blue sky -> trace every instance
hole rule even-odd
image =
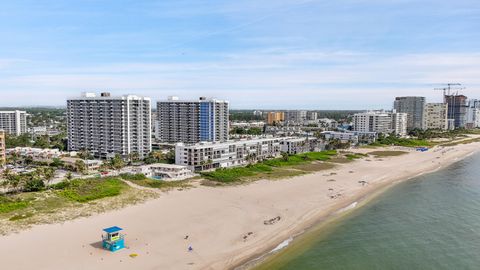
[[[464,92],[467,96],[480,98],[480,0],[339,0],[333,1],[311,0],[245,0],[241,1],[219,0],[164,0],[160,1],[100,0],[57,1],[49,0],[0,0],[0,106],[33,105],[65,105],[65,99],[85,91],[109,91],[115,94],[132,93],[162,99],[172,95],[188,98],[207,96],[230,100],[232,108],[369,109],[390,107],[395,95],[423,95],[433,102],[441,100],[441,94],[432,90],[438,83],[459,82],[468,87]]]

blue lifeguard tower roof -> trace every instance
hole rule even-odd
[[[103,229],[103,231],[110,234],[113,233],[120,231],[124,230],[123,229],[119,227],[115,226],[112,226],[114,227],[111,227]]]

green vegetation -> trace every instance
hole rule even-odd
[[[356,159],[360,159],[369,155],[358,153],[349,153],[351,154],[346,154],[345,157],[349,160],[351,161]]]
[[[375,156],[376,158],[383,157],[387,157],[398,156],[402,155],[407,154],[407,152],[401,151],[372,151],[374,152],[370,152],[367,154]]]
[[[375,143],[369,144],[372,146],[389,146],[391,145],[407,147],[425,147],[432,146],[432,143],[431,143],[424,139],[412,139],[400,138],[396,136],[392,135],[388,136],[380,135],[378,139]]]
[[[120,174],[121,178],[125,180],[129,181],[137,185],[152,188],[162,189],[181,188],[186,188],[191,187],[188,180],[178,181],[166,181],[151,179],[142,174]]]
[[[245,135],[243,134],[250,135],[259,135],[263,134],[263,132],[262,128],[256,127],[254,127],[247,129],[240,127],[234,127],[230,132],[230,134],[234,134]]]
[[[53,148],[58,149],[62,151],[66,150],[66,134],[64,133],[58,135],[52,136],[48,136],[46,135],[42,136],[38,136],[32,140],[32,135],[27,133],[18,136],[10,135],[6,136],[6,148],[25,147],[48,148]]]
[[[415,129],[410,132],[410,135],[422,140],[427,139],[425,140],[432,139],[444,138],[449,139],[455,139],[459,137],[464,137],[469,134],[480,134],[480,129],[464,129],[446,130],[448,131],[443,130],[439,130],[431,129],[425,130]]]
[[[467,144],[471,143],[480,142],[480,138],[474,138],[470,139],[462,140],[446,143],[440,145],[446,147],[450,146],[454,146],[462,144]]]
[[[62,182],[58,184],[53,186],[53,188],[59,188],[63,190],[57,191],[59,195],[72,201],[81,202],[87,202],[107,197],[110,197],[119,195],[123,189],[128,188],[126,184],[118,178],[109,177],[107,178],[81,179],[77,179],[70,181],[66,182]]]
[[[337,154],[337,152],[332,150],[333,151],[313,152],[289,156],[287,155],[280,158],[272,159],[243,167],[229,168],[223,168],[210,172],[201,172],[202,176],[209,180],[224,183],[231,183],[235,182],[265,178],[279,178],[300,175],[311,171],[315,168],[311,166],[307,169],[302,169],[301,165],[316,163],[318,170],[325,169],[318,161],[327,161]]]
[[[229,114],[230,120],[231,121],[260,121],[265,119],[261,116],[257,116],[253,114],[253,110],[230,110],[230,116]]]
[[[146,164],[163,163],[170,164],[174,164],[175,162],[175,154],[174,150],[172,150],[165,154],[160,151],[154,151],[150,152],[148,156],[143,160]]]
[[[29,201],[23,200],[2,195],[1,197],[0,195],[0,213],[7,213],[21,209],[28,207],[30,203]]]

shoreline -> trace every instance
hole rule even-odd
[[[437,171],[479,151],[480,143],[441,148],[436,147],[424,153],[412,151],[404,155],[395,157],[367,158],[339,165],[335,168],[282,180],[260,180],[246,185],[223,187],[200,187],[188,190],[163,192],[159,198],[118,210],[59,224],[39,225],[20,233],[0,237],[0,254],[9,254],[9,256],[0,256],[6,266],[13,266],[17,269],[62,269],[62,265],[67,264],[73,269],[101,269],[112,267],[119,269],[245,269],[251,268],[238,268],[258,257],[263,256],[294,235],[300,237],[321,223],[326,223],[357,210],[374,198],[396,184],[424,174]],[[96,247],[101,229],[113,225],[118,225],[126,230],[129,249],[112,254]],[[268,225],[263,222],[277,216],[282,218],[274,224]],[[354,210],[338,211],[358,202]],[[21,260],[25,254],[33,254],[32,260]],[[43,246],[40,251],[31,245],[32,241]],[[373,149],[358,149],[357,152],[371,152]],[[189,244],[195,248],[193,252],[186,251]],[[128,256],[132,253],[139,254],[134,260]],[[360,180],[368,180],[366,185],[360,184]],[[190,236],[188,241],[184,240],[185,234]]]
[[[415,175],[383,183],[373,189],[372,193],[365,191],[352,198],[347,206],[338,205],[331,210],[323,213],[313,221],[306,223],[295,232],[288,238],[279,243],[271,244],[263,253],[255,255],[233,267],[229,268],[231,270],[240,270],[263,269],[262,264],[269,261],[273,257],[300,241],[299,239],[315,231],[319,231],[327,229],[331,225],[340,221],[349,215],[367,205],[378,197],[397,185],[414,179],[418,177],[436,172],[447,168],[473,155],[480,153],[480,149],[478,147],[467,154],[460,158],[456,157],[455,159],[447,164],[439,166],[428,171],[421,172]],[[282,245],[288,241],[288,244]],[[348,208],[353,205],[355,207]]]

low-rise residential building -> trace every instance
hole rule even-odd
[[[272,137],[268,138],[260,138],[222,142],[205,142],[187,145],[182,143],[176,144],[175,151],[176,160],[175,164],[180,165],[187,166],[194,171],[199,171],[220,168],[224,168],[248,165],[271,158],[279,157],[283,151],[289,154],[296,154],[323,150],[321,146],[316,138],[278,137]]]
[[[157,164],[152,164],[141,166],[131,167],[127,167],[122,169],[122,173],[136,174],[142,174],[149,178],[153,178],[158,180],[171,181],[175,181],[187,179],[195,176],[192,170],[191,170],[186,166],[181,165],[169,164],[155,163]]]
[[[15,110],[13,111],[0,111],[0,129],[2,130],[6,133],[12,135],[18,136],[27,132],[27,122],[26,117],[27,113],[24,111]]]
[[[444,103],[426,103],[424,109],[424,121],[423,125],[424,129],[433,129],[448,130],[448,120],[447,115],[448,109],[448,104]]]
[[[337,131],[325,131],[321,133],[327,141],[337,139],[344,143],[350,142],[354,145],[359,144],[367,144],[375,142],[378,136],[379,135],[375,132],[369,132],[347,131],[341,132]]]
[[[61,157],[68,154],[67,152],[63,152],[58,149],[47,149],[27,147],[14,147],[16,148],[11,148],[6,150],[6,154],[12,156],[10,155],[15,155],[19,157],[31,157],[34,161],[45,162],[51,161],[52,159]]]
[[[311,139],[304,137],[297,137],[295,138],[286,138],[282,139],[280,143],[281,145],[281,152],[283,152],[287,153],[291,155],[309,152],[317,151],[321,150],[318,147],[317,141],[319,141],[315,138],[311,138]]]
[[[0,130],[0,168],[4,167],[6,164],[6,147],[5,136],[5,132],[2,130]]]
[[[176,144],[175,149],[175,156],[176,160],[175,164],[180,165],[187,166],[194,171],[199,171],[211,169],[232,167],[237,166],[241,166],[274,157],[278,157],[281,153],[281,144],[282,138],[262,138],[258,139],[243,140],[222,142],[205,142],[189,145],[181,143]]]
[[[29,133],[30,133],[35,136],[55,136],[61,134],[61,131],[57,129],[45,126],[39,126],[35,127],[29,128]]]
[[[103,163],[103,161],[101,160],[85,160],[80,158],[66,157],[62,157],[61,159],[64,163],[66,166],[75,167],[77,161],[82,161],[86,166],[87,170],[92,171],[99,170]]]
[[[349,132],[345,132],[327,131],[323,131],[325,132],[321,132],[326,141],[335,140],[339,140],[343,143],[349,142],[354,144],[358,143],[358,136],[353,133]]]

